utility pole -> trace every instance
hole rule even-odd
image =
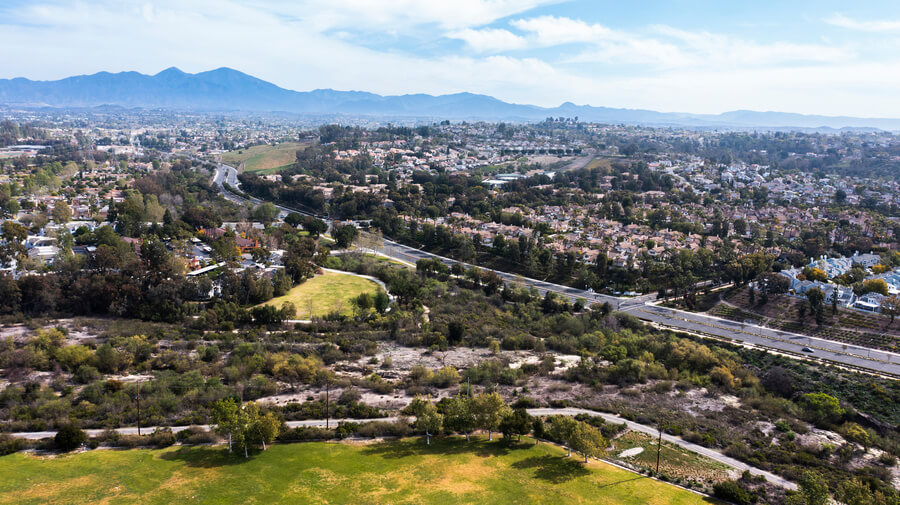
[[[326,400],[325,404],[326,412],[326,429],[330,428],[329,427],[329,394],[330,382],[326,382]]]
[[[656,472],[657,476],[659,473],[660,457],[661,453],[662,431],[661,432],[662,427],[661,420],[660,420],[658,428],[659,434],[658,438],[657,451]]]
[[[140,404],[141,396],[141,384],[139,381],[137,384],[137,423],[138,435],[141,436],[141,408]]]

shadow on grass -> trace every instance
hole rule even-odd
[[[534,477],[548,482],[554,484],[560,484],[576,478],[589,475],[590,471],[579,461],[573,458],[563,458],[553,455],[546,455],[542,456],[533,456],[514,463],[510,466],[520,470],[535,469]]]
[[[648,477],[641,475],[634,476],[617,481],[604,484],[599,486],[599,488],[603,488],[610,487],[625,483],[643,479],[647,479]]]
[[[241,464],[249,461],[253,458],[254,452],[250,453],[251,459],[244,458],[243,453],[228,453],[227,448],[219,447],[180,447],[179,449],[161,454],[159,458],[169,461],[180,461],[190,467],[211,468]]]
[[[508,454],[510,450],[519,447],[530,447],[530,444],[508,444],[501,440],[490,441],[474,439],[469,442],[455,438],[432,438],[430,445],[426,445],[425,439],[413,438],[379,443],[368,446],[362,451],[364,455],[375,455],[390,459],[397,459],[415,456],[432,455],[449,455],[469,453],[482,457],[496,457]]]

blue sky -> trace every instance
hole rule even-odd
[[[135,70],[151,74],[173,65],[192,73],[227,65],[291,89],[357,89],[385,94],[474,92],[489,94],[508,101],[551,106],[567,101],[602,106],[708,113],[738,109],[771,110],[834,115],[900,118],[900,2],[643,0],[636,2],[528,0],[35,0],[0,0],[0,77],[58,78],[101,71]]]

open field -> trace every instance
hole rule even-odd
[[[533,445],[530,439],[510,449],[503,440],[487,443],[483,438],[468,444],[458,438],[435,440],[429,448],[420,438],[369,444],[311,443],[276,445],[246,460],[239,456],[229,456],[223,447],[175,447],[162,450],[101,450],[55,457],[41,457],[19,453],[0,458],[0,505],[105,503],[110,504],[228,503],[441,504],[601,503],[605,505],[684,505],[716,502],[693,493],[595,461],[583,466],[576,457],[566,459],[561,448],[545,444]]]
[[[237,151],[226,152],[222,157],[223,162],[236,167],[244,162],[244,171],[251,172],[271,173],[276,172],[288,166],[296,161],[296,151],[304,146],[304,144],[293,142],[287,142],[275,145],[259,145]]]
[[[354,306],[352,300],[363,293],[376,294],[380,288],[375,282],[354,275],[325,272],[291,289],[285,296],[273,298],[262,305],[270,305],[280,308],[286,301],[295,304],[298,319],[308,319],[314,317],[323,317],[334,312],[346,315],[352,314]]]

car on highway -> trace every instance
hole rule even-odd
[[[808,353],[813,353],[814,351],[814,350],[808,347],[804,347],[803,346],[802,351]]]

